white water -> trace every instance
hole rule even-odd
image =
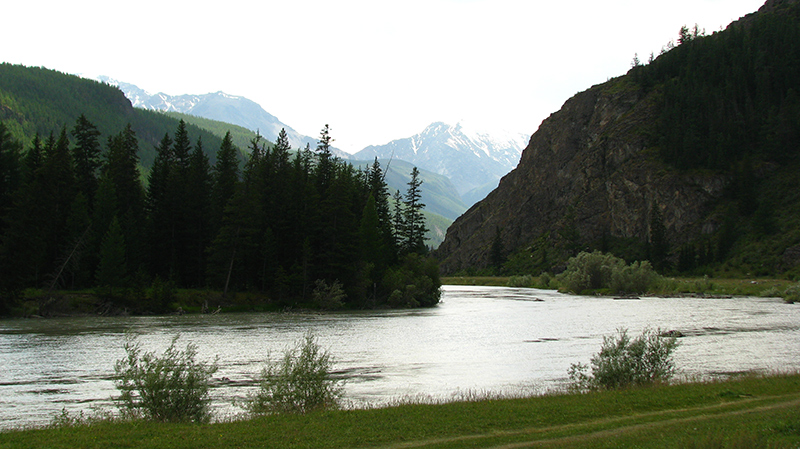
[[[511,393],[543,391],[562,386],[571,363],[587,362],[598,351],[603,337],[625,327],[634,335],[647,327],[682,331],[675,359],[684,376],[715,376],[738,372],[800,369],[800,307],[769,298],[696,299],[688,298],[647,298],[632,300],[573,296],[533,289],[445,286],[442,304],[432,309],[332,313],[244,314],[150,317],[99,317],[0,321],[0,428],[47,424],[62,408],[71,413],[114,408],[111,397],[117,394],[112,381],[114,361],[122,357],[126,331],[137,333],[145,350],[162,351],[176,333],[180,333],[179,349],[191,342],[199,346],[199,360],[219,359],[220,370],[215,374],[214,404],[219,416],[239,411],[230,402],[246,395],[270,354],[273,360],[310,329],[334,356],[337,376],[345,380],[346,399],[355,404],[378,404],[408,396],[444,398],[469,391]]]

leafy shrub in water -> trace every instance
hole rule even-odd
[[[646,330],[633,340],[624,329],[620,329],[615,336],[605,337],[600,351],[591,358],[591,373],[587,373],[590,367],[581,363],[571,365],[569,372],[572,389],[580,391],[599,389],[616,389],[631,386],[647,385],[669,381],[674,375],[676,371],[672,354],[678,344],[676,336],[666,336],[658,330]]]
[[[123,415],[163,422],[208,422],[211,418],[209,390],[211,376],[219,369],[215,361],[210,364],[195,361],[198,346],[189,343],[184,351],[177,350],[176,345],[179,336],[175,336],[161,357],[152,352],[143,352],[139,343],[132,337],[128,337],[125,344],[126,357],[117,361],[115,365],[115,384],[121,394],[117,401]]]
[[[322,349],[312,334],[306,334],[303,339],[292,348],[285,351],[280,361],[268,364],[262,372],[258,391],[247,399],[244,405],[249,412],[255,414],[288,413],[303,414],[316,410],[337,407],[343,391],[339,382],[330,377],[333,359],[328,352]]]

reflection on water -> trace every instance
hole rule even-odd
[[[74,411],[113,407],[113,362],[122,357],[125,333],[137,333],[145,350],[163,351],[175,334],[181,334],[180,347],[191,341],[199,346],[199,359],[208,361],[219,355],[220,370],[215,374],[213,396],[219,414],[238,412],[231,402],[246,396],[266,360],[273,359],[310,329],[334,356],[336,375],[345,380],[346,398],[355,404],[380,403],[403,396],[447,397],[460,392],[477,391],[509,392],[540,391],[564,384],[570,363],[587,362],[599,348],[603,337],[623,327],[637,334],[646,327],[678,330],[684,335],[676,352],[676,362],[684,374],[692,376],[757,370],[800,369],[800,306],[764,298],[701,299],[685,298],[645,298],[633,302],[607,298],[579,297],[533,289],[446,286],[441,305],[431,309],[333,313],[231,314],[157,317],[103,317],[0,321],[0,426],[7,427],[46,423],[63,408]]]

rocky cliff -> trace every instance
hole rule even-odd
[[[668,234],[673,240],[692,233],[713,231],[716,225],[713,221],[699,224],[701,218],[707,216],[711,202],[722,194],[726,178],[721,175],[676,172],[663,165],[646,144],[655,119],[655,92],[647,95],[633,83],[622,77],[594,87],[569,99],[562,108],[543,122],[524,151],[519,166],[501,180],[499,187],[484,200],[473,206],[451,226],[437,253],[445,274],[472,267],[486,267],[489,263],[490,249],[497,235],[501,238],[503,252],[509,253],[542,237],[577,247],[586,247],[605,238],[648,240],[651,210],[655,205],[660,211]]]
[[[633,68],[628,74],[593,87],[570,98],[559,111],[544,120],[524,150],[518,167],[503,178],[497,188],[452,224],[437,252],[444,274],[496,265],[511,257],[505,266],[508,271],[550,270],[578,251],[600,249],[630,259],[653,258],[657,239],[671,250],[662,261],[675,267],[685,255],[690,266],[724,262],[731,271],[771,273],[780,263],[780,255],[800,244],[800,214],[795,213],[795,199],[785,188],[800,181],[800,98],[800,0],[769,0],[759,9],[711,36],[689,36],[682,44],[646,65]]]

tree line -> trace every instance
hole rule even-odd
[[[795,162],[800,141],[800,35],[797,6],[791,6],[782,13],[759,14],[746,22],[733,24],[727,30],[707,36],[695,26],[694,31],[682,26],[679,36],[679,45],[643,66],[635,65],[629,74],[645,90],[658,92],[660,115],[652,142],[665,162],[679,169],[694,169],[730,170],[743,161],[766,160],[780,163]]]
[[[331,307],[429,306],[439,302],[438,264],[427,256],[420,173],[414,167],[407,191],[390,194],[379,161],[360,170],[332,155],[329,126],[323,127],[317,148],[292,151],[283,130],[273,146],[257,135],[250,143],[249,156],[243,165],[229,132],[221,142],[213,166],[204,152],[202,138],[192,143],[183,120],[172,135],[166,133],[156,148],[156,158],[146,177],[140,174],[138,138],[130,125],[103,142],[99,130],[82,114],[73,127],[43,139],[37,136],[26,150],[0,121],[0,290],[6,312],[24,288],[71,289],[94,288],[96,293],[132,311],[160,313],[171,310],[170,297],[130,293],[166,285],[222,291],[223,296],[238,291],[258,292],[263,300],[283,306],[308,305]]]

